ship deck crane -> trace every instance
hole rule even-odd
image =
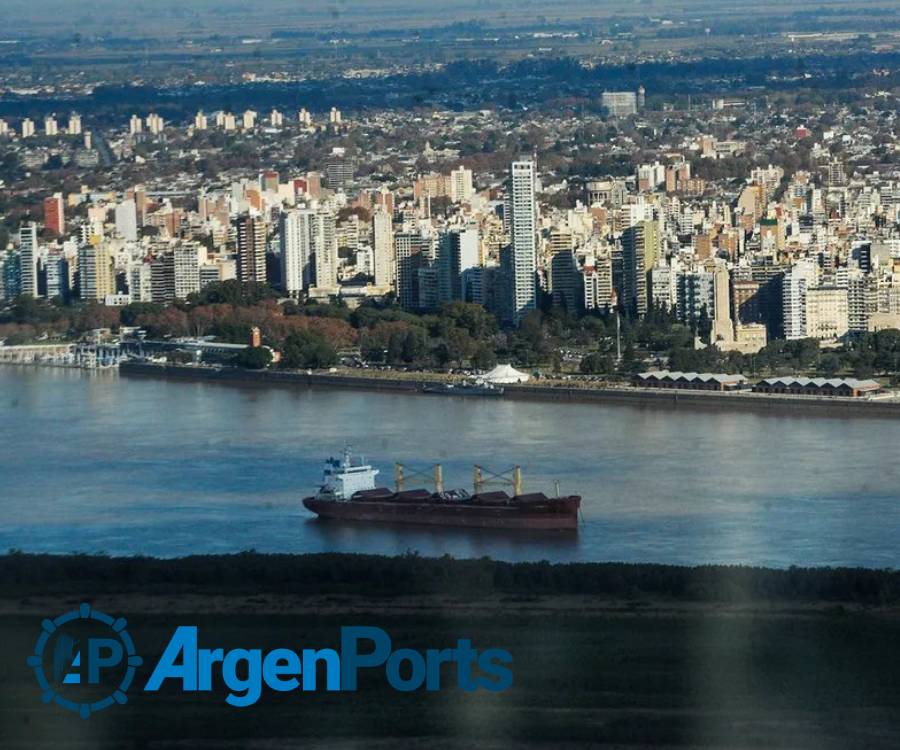
[[[474,488],[475,494],[481,494],[486,486],[490,484],[498,484],[512,487],[514,496],[519,496],[523,494],[522,468],[518,465],[506,471],[497,473],[490,471],[479,465],[474,466]]]
[[[405,483],[408,478],[418,477],[427,483],[434,485],[436,494],[440,494],[444,492],[443,472],[441,464],[435,464],[430,471],[426,470],[422,471],[412,469],[404,464],[397,463],[395,466],[395,478],[396,490],[398,493],[404,491],[405,487]]]

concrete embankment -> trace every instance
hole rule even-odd
[[[546,401],[591,404],[616,404],[662,408],[753,410],[772,413],[791,413],[830,416],[864,416],[884,418],[900,418],[900,401],[777,395],[699,391],[642,389],[626,387],[570,387],[563,385],[529,385],[506,385],[504,398],[515,400]],[[420,392],[423,386],[439,382],[426,377],[414,379],[353,375],[340,373],[268,370],[252,371],[229,367],[202,367],[182,365],[139,363],[125,363],[120,366],[120,373],[127,376],[143,376],[242,384],[271,385],[296,385],[412,393]]]

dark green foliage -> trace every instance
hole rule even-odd
[[[337,361],[337,353],[334,347],[319,333],[312,331],[298,331],[288,335],[283,345],[281,365],[286,368],[296,369],[303,368],[318,369],[333,366]]]
[[[272,362],[272,354],[268,347],[248,347],[235,356],[234,361],[235,365],[246,369],[257,370],[261,370],[267,368]]]
[[[147,558],[112,558],[82,555],[56,556],[13,553],[0,557],[0,588],[9,594],[38,587],[46,593],[70,590],[74,583],[88,584],[95,593],[141,588],[205,586],[213,590],[374,594],[587,594],[596,596],[665,598],[701,602],[824,602],[893,605],[900,603],[900,571],[843,568],[793,569],[783,570],[730,566],[685,567],[649,564],[597,563],[508,563],[488,559],[424,558],[414,554],[398,557],[333,553],[302,555],[243,553],[234,555],[193,556],[174,560]]]
[[[278,296],[277,292],[267,285],[256,282],[241,282],[233,279],[227,281],[209,284],[198,295],[191,295],[189,302],[196,305],[215,304],[229,304],[237,306],[250,306],[268,299],[276,299]]]

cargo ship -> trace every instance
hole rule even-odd
[[[303,500],[304,506],[321,518],[355,522],[432,525],[475,528],[559,531],[577,531],[581,498],[575,495],[550,497],[542,493],[523,493],[520,467],[501,475],[492,474],[476,466],[474,494],[462,489],[444,490],[440,465],[435,465],[432,479],[434,491],[426,489],[405,490],[405,467],[398,464],[395,471],[396,490],[377,486],[376,480],[379,470],[359,459],[355,459],[348,448],[340,458],[330,458],[326,461],[322,483],[316,494]],[[497,481],[507,482],[514,488],[511,495],[504,491],[485,491],[487,483]]]

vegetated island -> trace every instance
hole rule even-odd
[[[900,572],[857,569],[765,569],[745,567],[529,563],[338,554],[264,555],[253,552],[228,556],[196,556],[176,560],[11,554],[0,558],[0,635],[4,720],[0,724],[0,743],[4,748],[63,747],[193,748],[197,747],[538,748],[599,747],[891,747],[900,744],[900,655]],[[448,648],[469,637],[476,648],[503,647],[514,656],[514,685],[504,693],[463,693],[449,671],[443,691],[396,693],[375,669],[363,678],[360,693],[265,693],[255,708],[239,710],[225,705],[223,685],[211,693],[184,694],[172,687],[151,695],[134,688],[127,705],[98,713],[87,722],[40,701],[40,691],[26,662],[43,620],[85,602],[125,618],[144,661],[134,684],[141,686],[177,624],[198,625],[205,648],[337,647],[341,625],[366,624],[385,628],[397,648]]]

